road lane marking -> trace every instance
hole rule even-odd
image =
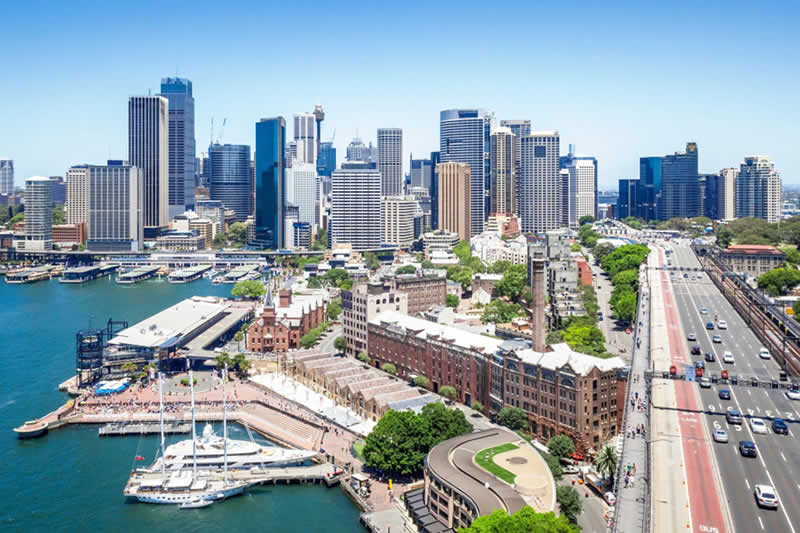
[[[748,490],[752,489],[751,488],[748,480],[746,479],[745,478],[745,482]]]
[[[761,518],[759,515],[758,520],[759,524],[762,530],[764,529],[764,526]]]
[[[785,462],[787,461],[786,457],[785,457],[783,452],[780,453],[780,454],[782,458]]]

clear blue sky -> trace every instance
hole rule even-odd
[[[31,175],[63,175],[69,165],[127,157],[127,97],[158,90],[160,77],[178,74],[193,80],[198,152],[207,150],[212,115],[218,125],[227,116],[223,142],[254,144],[254,123],[260,118],[313,110],[314,103],[324,104],[323,140],[335,129],[339,159],[357,129],[364,141],[374,140],[376,127],[404,128],[404,158],[438,149],[438,111],[454,107],[483,107],[494,111],[497,118],[528,118],[536,129],[559,129],[564,153],[569,143],[598,158],[601,186],[616,188],[616,179],[638,176],[638,157],[682,151],[686,140],[699,143],[701,173],[738,165],[746,154],[770,155],[786,183],[800,183],[800,151],[798,147],[798,5],[791,3],[687,2],[567,3],[509,2],[271,2],[242,0],[233,2],[4,2],[0,7],[0,69],[0,157],[14,158],[18,184]]]

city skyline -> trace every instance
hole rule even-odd
[[[536,70],[518,69],[521,60],[537,51],[536,44],[509,47],[484,37],[465,42],[454,38],[478,24],[511,32],[524,28],[536,34],[538,43],[558,34],[558,11],[520,6],[513,22],[470,5],[449,16],[445,28],[435,22],[447,6],[439,6],[420,22],[411,9],[391,15],[396,28],[414,20],[415,35],[393,30],[381,37],[392,45],[381,52],[387,59],[377,62],[377,52],[363,51],[363,60],[378,67],[345,74],[335,61],[323,63],[311,75],[291,65],[291,58],[324,50],[331,57],[345,57],[345,51],[386,31],[367,23],[378,19],[384,8],[365,8],[352,16],[366,31],[353,36],[344,30],[344,14],[321,6],[312,12],[295,6],[262,6],[246,3],[240,7],[249,17],[222,14],[210,22],[201,9],[164,8],[161,18],[144,28],[131,24],[113,25],[113,31],[136,38],[109,39],[111,26],[100,24],[114,13],[49,6],[43,19],[35,9],[18,6],[5,8],[7,53],[3,58],[7,71],[15,73],[0,90],[6,101],[24,104],[4,107],[5,122],[14,125],[0,133],[0,156],[15,160],[15,185],[34,175],[62,175],[71,165],[126,158],[125,100],[131,95],[158,94],[161,77],[178,76],[192,81],[196,110],[195,133],[199,148],[209,145],[211,116],[220,124],[227,118],[223,143],[254,145],[253,124],[263,116],[292,116],[321,102],[327,112],[320,140],[328,141],[336,128],[335,146],[341,153],[358,131],[366,143],[377,141],[373,132],[388,124],[404,129],[402,162],[406,173],[409,156],[438,150],[438,113],[444,109],[477,107],[493,111],[497,120],[529,119],[537,130],[559,129],[566,144],[598,159],[600,189],[614,189],[617,179],[638,177],[638,158],[680,151],[688,139],[701,145],[700,172],[713,172],[737,165],[748,155],[769,155],[787,184],[800,183],[800,157],[785,140],[791,138],[798,115],[791,98],[797,83],[793,69],[787,69],[797,48],[797,37],[789,33],[789,9],[763,10],[759,26],[741,32],[749,20],[743,6],[727,5],[724,13],[706,6],[602,9],[580,6],[570,18],[571,27],[585,38],[560,43],[552,57],[541,58]],[[255,54],[266,39],[255,30],[258,19],[277,14],[284,19],[312,16],[326,21],[324,33],[297,47],[286,30],[279,29],[268,54]],[[304,84],[276,84],[249,97],[237,87],[268,81],[259,71],[268,70],[304,77]],[[555,83],[542,84],[536,73],[569,61],[580,62],[582,69],[560,69]],[[86,40],[69,39],[66,32],[79,21],[95,25],[99,32]],[[452,83],[467,68],[495,73],[491,76],[473,77],[468,85]],[[224,45],[199,38],[212,22]],[[179,15],[187,18],[182,31],[166,32]],[[739,76],[745,65],[758,65],[758,76]],[[147,2],[130,9],[134,19],[148,11]],[[504,84],[496,73],[514,72],[514,84]],[[743,123],[760,123],[759,133],[734,126]],[[49,105],[55,89],[60,105]],[[230,50],[242,50],[238,56],[228,60]],[[399,76],[412,70],[424,76]],[[222,74],[210,66],[225,64]],[[679,31],[670,23],[681,20]]]

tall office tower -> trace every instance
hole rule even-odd
[[[249,176],[249,200],[248,215],[251,216],[254,214],[255,206],[255,160],[251,159],[250,163]]]
[[[595,157],[575,154],[574,145],[570,145],[568,155],[560,158],[560,168],[568,170],[570,176],[569,183],[569,202],[570,216],[568,224],[572,227],[577,227],[579,219],[584,216],[590,216],[598,218],[597,207],[597,161]]]
[[[169,154],[168,131],[168,100],[160,96],[129,97],[128,108],[129,128],[128,132],[130,164],[140,169],[143,182],[143,203],[142,208],[145,238],[154,238],[168,226],[169,219],[168,198],[169,187],[168,182]]]
[[[640,176],[637,184],[639,188],[637,191],[637,204],[631,207],[630,216],[641,218],[646,221],[658,220],[660,216],[660,210],[662,179],[662,157],[642,157],[640,160]]]
[[[767,156],[756,155],[745,157],[744,163],[740,165],[739,175],[736,181],[736,218],[753,217],[764,219],[771,223],[776,223],[780,219],[782,196],[782,183],[780,175],[775,169],[774,165]]]
[[[53,249],[52,232],[52,211],[53,207],[52,196],[52,181],[46,177],[37,176],[26,179],[25,196],[25,223],[24,250],[44,251]]]
[[[493,128],[490,139],[490,207],[489,214],[498,213],[517,214],[518,210],[517,195],[517,177],[515,165],[516,158],[516,139],[510,128],[506,127]]]
[[[263,119],[256,123],[256,198],[254,240],[251,244],[264,248],[277,249],[283,247],[285,208],[285,171],[283,158],[285,151],[285,133],[286,125],[283,117]]]
[[[676,217],[681,218],[691,218],[702,214],[701,207],[698,168],[698,152],[696,143],[691,142],[686,144],[686,152],[663,156],[661,163],[661,195],[659,203],[659,219],[666,220]]]
[[[698,179],[698,184],[701,197],[701,215],[712,220],[719,220],[718,214],[719,176],[716,174],[699,174]]]
[[[50,176],[49,178],[52,183],[52,197],[54,206],[57,205],[64,206],[66,199],[66,185],[63,176]]]
[[[298,222],[299,212],[298,206],[287,201],[285,208],[286,207],[284,218],[284,233],[283,248],[290,249],[294,248],[294,225]]]
[[[318,103],[315,107],[313,114],[315,118],[316,128],[316,148],[317,160],[313,162],[317,166],[320,154],[321,144],[321,124],[324,120],[325,116],[322,105]]]
[[[718,204],[718,215],[720,220],[730,220],[736,218],[736,184],[739,174],[739,170],[734,168],[724,168],[719,171]]]
[[[638,216],[637,213],[639,202],[638,194],[641,190],[639,183],[640,179],[619,179],[619,190],[616,208],[617,211],[616,218],[620,220],[633,216]]]
[[[429,189],[429,193],[431,200],[431,226],[433,230],[438,229],[439,212],[438,199],[439,181],[438,166],[441,161],[440,152],[431,152],[430,158],[432,170],[431,179],[431,185]]]
[[[378,148],[378,169],[382,177],[381,196],[396,196],[402,194],[403,188],[402,159],[402,128],[380,128],[377,130]]]
[[[380,244],[382,231],[381,216],[381,176],[379,171],[370,167],[369,163],[360,161],[343,162],[341,167],[332,173],[330,235],[333,243],[349,243],[354,250],[378,248]]]
[[[13,160],[9,159],[0,159],[0,194],[5,194],[9,195],[14,193],[14,167]]]
[[[317,157],[318,142],[316,136],[317,131],[316,118],[314,114],[310,113],[298,113],[294,115],[294,140],[296,147],[296,160],[301,163],[307,163],[316,165]]]
[[[245,222],[249,214],[250,206],[250,146],[213,143],[209,146],[210,184],[210,199],[222,201],[225,208],[235,211],[235,218],[237,222]]]
[[[469,242],[471,238],[474,218],[470,215],[472,208],[475,204],[472,194],[472,187],[475,182],[472,178],[470,165],[465,163],[448,162],[437,165],[438,181],[438,213],[439,221],[438,228],[458,233],[461,239]]]
[[[521,152],[520,148],[521,144],[521,138],[530,134],[532,130],[531,121],[529,120],[502,120],[499,125],[510,128],[515,137],[515,168],[517,179],[517,190],[515,193],[519,198],[519,177],[521,174],[520,164],[521,160]]]
[[[160,95],[168,99],[169,121],[169,181],[168,190],[169,202],[169,219],[194,207],[194,194],[195,156],[196,150],[194,124],[194,101],[192,93],[192,82],[188,79],[167,77],[161,79],[161,90]]]
[[[413,153],[410,157],[410,187],[413,188],[422,187],[430,191],[434,171],[431,159],[413,159]]]
[[[294,165],[291,169],[287,169],[286,180],[286,201],[295,205],[298,209],[298,222],[306,222],[313,226],[315,223],[315,206],[318,199],[319,181],[314,165],[310,163],[300,163]]]
[[[543,131],[534,133],[521,139],[521,165],[519,211],[523,232],[541,232],[558,228],[561,224],[560,211],[561,187],[559,175],[559,161],[560,139],[558,131]]]
[[[381,215],[382,223],[382,243],[391,244],[403,247],[410,246],[414,239],[414,223],[415,215],[419,206],[416,200],[413,196],[387,196],[382,198],[382,211]]]
[[[88,165],[78,165],[70,167],[66,172],[66,191],[65,214],[65,222],[68,224],[76,224],[84,222],[88,222]]]
[[[359,137],[355,137],[347,147],[346,156],[346,161],[367,161],[368,151],[367,147]]]
[[[449,109],[440,112],[440,155],[442,163],[456,162],[469,164],[471,173],[471,211],[470,235],[476,235],[482,232],[489,208],[488,199],[490,168],[490,133],[495,121],[493,113],[480,109]]]
[[[559,196],[560,224],[563,226],[570,226],[570,221],[576,219],[574,211],[574,206],[570,200],[574,194],[574,190],[570,186],[570,174],[568,170],[562,168],[559,172]]]
[[[297,157],[297,145],[296,141],[292,140],[286,144],[284,152],[284,168],[291,168],[294,161]]]
[[[424,187],[410,187],[408,194],[414,198],[417,202],[422,215],[421,224],[421,230],[428,231],[433,228],[432,221],[432,204],[428,189]]]
[[[136,251],[141,249],[143,244],[143,221],[141,208],[143,200],[143,182],[140,169],[121,161],[109,161],[106,166],[86,165],[88,189],[88,230],[87,249],[94,251]]]
[[[336,168],[336,149],[332,142],[324,142],[320,143],[320,150],[317,162],[317,172],[319,176],[323,176],[329,178],[331,177],[332,173]]]

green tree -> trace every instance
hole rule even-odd
[[[65,224],[65,215],[64,206],[60,205],[55,205],[52,210],[52,225],[58,225]]]
[[[546,343],[549,345],[556,344],[564,342],[563,335],[561,330],[556,330],[548,333],[546,337]]]
[[[800,283],[800,271],[793,267],[781,267],[772,270],[760,276],[757,281],[759,288],[767,290],[773,296],[779,296],[784,294],[787,290],[792,288]]]
[[[481,321],[489,323],[510,323],[514,318],[523,314],[522,308],[518,304],[498,299],[496,299],[491,301],[489,305],[487,305],[481,317]]]
[[[488,268],[488,272],[492,274],[503,274],[508,268],[512,266],[512,263],[506,260],[501,260],[490,264]]]
[[[603,259],[601,264],[604,270],[612,277],[622,271],[632,269],[638,269],[640,265],[644,262],[649,252],[649,248],[644,245],[632,244],[634,245],[624,245],[617,248]]]
[[[396,474],[407,476],[418,475],[422,470],[425,456],[429,450],[428,444],[429,438],[427,429],[422,419],[412,411],[400,411],[390,410],[379,420],[375,427],[365,439],[365,445],[362,453],[368,466],[379,469],[387,473]]]
[[[404,265],[395,270],[395,274],[398,275],[415,274],[416,272],[416,267],[413,265]]]
[[[430,381],[426,376],[422,375],[417,375],[419,376],[414,377],[413,382],[414,385],[418,387],[424,388],[428,388],[430,385]]]
[[[578,322],[571,323],[562,334],[565,342],[575,351],[592,355],[599,356],[605,353],[605,340],[602,331],[593,325],[585,325]]]
[[[226,237],[224,233],[218,232],[214,237],[212,241],[212,248],[219,249],[225,247],[227,242]]]
[[[595,220],[593,216],[589,215],[584,215],[579,218],[578,222],[580,226],[581,226],[594,223]]]
[[[391,363],[385,363],[381,366],[381,370],[392,375],[397,375],[397,369],[395,365]]]
[[[472,401],[470,407],[474,410],[479,412],[483,412],[484,408],[483,404],[479,401],[475,400],[476,401]]]
[[[614,251],[615,247],[610,243],[603,243],[598,245],[591,251],[597,261],[601,263],[605,257]]]
[[[562,514],[572,523],[576,523],[578,515],[580,515],[582,511],[582,502],[578,493],[573,486],[565,485],[567,486],[559,486],[556,493],[557,497],[557,501]]]
[[[319,227],[316,234],[315,239],[312,245],[312,250],[318,251],[327,250],[329,246],[328,230]]]
[[[236,283],[231,292],[232,296],[236,298],[255,299],[261,298],[266,293],[266,289],[262,282],[257,280],[245,280]]]
[[[351,279],[347,279],[338,284],[338,288],[342,290],[351,290],[353,286],[353,280]]]
[[[520,510],[509,516],[505,510],[495,510],[492,514],[481,516],[474,521],[469,528],[460,528],[458,533],[579,533],[581,529],[570,523],[565,515],[556,516],[553,512],[543,513],[538,513],[529,506],[525,506]]]
[[[337,298],[329,303],[327,311],[328,318],[333,321],[337,320],[342,310],[341,298]]]
[[[440,442],[463,434],[472,433],[473,427],[466,419],[463,412],[457,408],[447,408],[442,402],[432,402],[423,406],[420,415],[425,424],[428,435],[427,439],[429,447],[433,447]]]
[[[339,352],[343,352],[346,350],[347,346],[347,341],[345,337],[344,336],[340,336],[335,339],[334,344],[335,349]]]
[[[733,237],[733,233],[726,224],[718,224],[716,232],[717,242],[716,240],[717,245],[721,248],[728,248],[732,241]]]
[[[470,289],[472,283],[473,273],[472,268],[454,265],[447,268],[447,278],[461,284],[463,290],[465,291]]]
[[[222,352],[214,358],[215,364],[216,367],[221,370],[227,365],[229,368],[233,366],[233,362],[228,352]]]
[[[369,364],[370,362],[370,358],[368,354],[362,351],[358,353],[357,358],[357,359],[363,363]]]
[[[246,379],[249,371],[252,365],[251,361],[247,360],[246,356],[242,353],[238,353],[233,359],[232,362],[235,369],[238,377],[242,380]]]
[[[307,349],[313,347],[319,341],[320,333],[316,328],[309,331],[301,337],[299,342],[302,347]]]
[[[800,251],[794,248],[789,249],[785,250],[785,258],[786,262],[791,264],[796,265],[800,264]]]
[[[625,291],[612,303],[612,309],[616,318],[625,322],[630,322],[634,320],[636,312],[637,302],[637,297],[636,293],[629,291]]]
[[[120,369],[124,372],[130,374],[138,370],[138,366],[136,363],[130,362],[126,362],[121,365]]]
[[[422,261],[421,266],[424,269],[433,269],[434,267],[433,263],[429,260],[428,261],[427,259]]]
[[[325,280],[331,284],[331,285],[339,287],[344,281],[350,279],[349,273],[345,269],[339,268],[335,268],[328,271],[324,276]]]
[[[235,222],[231,224],[228,230],[227,237],[231,242],[237,244],[242,245],[246,244],[247,234],[247,229],[245,224],[240,222]]]
[[[458,395],[456,389],[449,385],[444,385],[439,390],[439,394],[447,399],[452,401],[456,399]]]
[[[799,300],[794,303],[792,308],[793,310],[793,315],[796,321],[800,321],[800,300]]]
[[[551,473],[556,481],[560,480],[563,476],[563,469],[558,458],[554,456],[544,452],[540,452],[540,454],[543,458],[551,472]]]
[[[527,274],[525,265],[512,265],[506,269],[502,277],[494,286],[494,291],[500,296],[505,296],[512,300],[518,299],[527,283]]]
[[[16,224],[24,221],[24,212],[20,213],[17,213],[7,221],[6,225],[6,229],[10,229]]]
[[[366,264],[369,269],[374,270],[380,267],[380,262],[378,258],[375,253],[371,252],[365,252],[363,256],[364,260]]]
[[[579,242],[574,242],[571,246],[571,248],[570,248],[572,252],[581,252],[582,247],[581,246]]]
[[[460,300],[457,295],[447,294],[446,297],[446,305],[453,308],[457,308],[460,302]]]
[[[460,263],[464,266],[468,266],[471,256],[471,251],[470,242],[461,239],[457,245],[453,247],[453,252],[459,259]]]
[[[584,284],[579,282],[579,289],[581,290],[584,307],[587,316],[591,317],[593,323],[599,309],[597,301],[596,293],[593,286],[589,284]]]
[[[638,292],[638,271],[634,269],[628,269],[630,270],[625,270],[618,273],[612,277],[612,283],[615,287],[622,286],[627,286],[634,292]]]
[[[547,443],[548,452],[553,455],[559,458],[567,457],[574,452],[575,448],[574,443],[570,437],[562,434],[550,438]]]
[[[240,330],[234,334],[234,339],[237,343],[237,348],[244,339],[244,332]]]
[[[324,278],[320,276],[312,276],[308,278],[307,283],[308,288],[320,288],[322,287]]]
[[[600,474],[613,480],[617,467],[617,455],[615,449],[609,445],[605,445],[600,451],[595,458],[595,467]]]
[[[497,419],[499,423],[515,431],[524,429],[528,427],[528,421],[525,411],[517,407],[504,407],[499,411]]]

